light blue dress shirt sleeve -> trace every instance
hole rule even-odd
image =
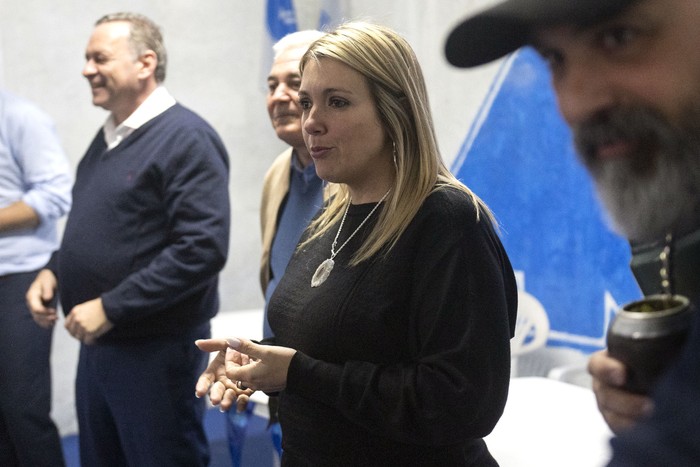
[[[71,193],[72,181],[71,170],[50,117],[31,102],[0,90],[0,208],[21,200],[34,209],[40,220],[39,227],[0,234],[0,275],[31,271],[43,267],[53,251],[58,248],[57,221],[69,211],[71,204]]]

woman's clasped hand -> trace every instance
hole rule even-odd
[[[244,411],[250,397],[257,389],[268,393],[282,391],[286,385],[287,371],[295,350],[283,347],[257,344],[249,340],[232,337],[227,339],[202,339],[194,342],[201,351],[217,354],[197,381],[195,393],[198,398],[208,394],[212,404],[219,406],[222,411],[228,411],[235,405],[237,411]]]

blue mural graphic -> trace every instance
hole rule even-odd
[[[640,292],[629,269],[629,245],[606,226],[587,174],[576,158],[569,130],[558,112],[546,65],[533,50],[525,48],[505,61],[480,114],[470,130],[452,169],[455,174],[481,197],[494,211],[502,227],[502,239],[515,269],[520,271],[525,291],[533,296],[544,306],[550,321],[549,345],[565,345],[589,351],[604,347],[604,337],[611,315],[618,305],[639,298]]]
[[[274,41],[278,40],[290,33],[297,31],[297,24],[296,15],[292,0],[268,0],[266,7],[266,19],[267,29]]]

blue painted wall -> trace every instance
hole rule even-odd
[[[585,170],[576,159],[569,130],[559,114],[550,84],[547,67],[535,52],[526,48],[506,60],[476,121],[470,130],[452,169],[455,174],[481,197],[492,208],[501,224],[503,241],[515,269],[523,272],[525,290],[539,300],[547,312],[550,322],[549,345],[565,345],[588,351],[603,347],[607,322],[616,306],[639,297],[640,293],[628,268],[630,257],[628,244],[607,227]]]

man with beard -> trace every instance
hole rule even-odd
[[[466,19],[451,32],[446,45],[447,58],[454,66],[469,67],[487,63],[527,44],[534,46],[550,66],[553,85],[563,117],[572,128],[580,158],[593,177],[599,196],[609,213],[615,229],[631,241],[633,254],[632,269],[644,293],[676,293],[688,296],[697,306],[700,301],[700,80],[700,27],[700,3],[696,0],[508,0]],[[700,425],[700,321],[696,315],[688,342],[676,364],[664,375],[650,398],[625,391],[626,368],[603,351],[593,354],[589,366],[600,411],[618,437],[612,441],[614,453],[611,465],[700,465],[700,444],[696,443]],[[664,249],[670,252],[671,268],[660,272]]]

